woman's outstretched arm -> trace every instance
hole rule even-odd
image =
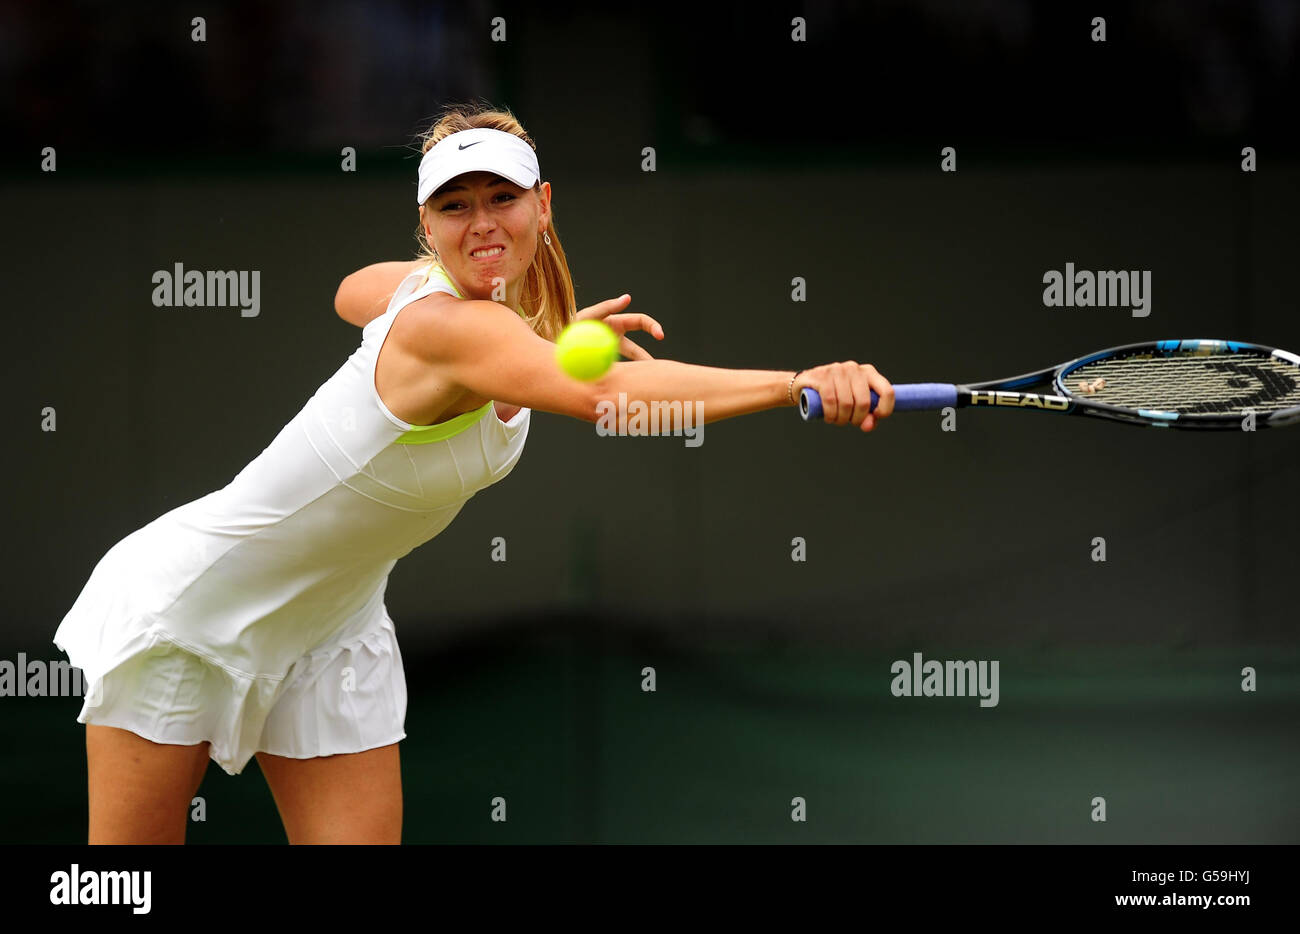
[[[707,422],[789,405],[792,370],[726,369],[659,359],[618,362],[599,380],[587,384],[568,377],[556,364],[554,345],[538,335],[512,311],[497,303],[436,298],[418,302],[422,309],[399,333],[401,351],[438,370],[443,379],[495,400],[575,417],[594,423],[602,416],[597,406],[603,401],[619,404],[621,393],[626,403],[693,403],[693,420]],[[821,366],[799,373],[792,390],[794,399],[805,385],[820,391],[827,423],[854,424],[871,431],[877,417],[889,416],[893,405],[893,388],[873,367],[850,361]],[[611,314],[622,310],[630,299],[626,296],[591,306]],[[873,388],[881,398],[874,416],[871,412],[869,397]]]

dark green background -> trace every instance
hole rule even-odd
[[[787,409],[707,426],[700,449],[676,439],[600,439],[587,424],[535,412],[524,457],[509,478],[472,501],[448,531],[398,564],[386,598],[405,652],[410,701],[403,752],[408,842],[1298,842],[1300,662],[1295,606],[1298,430],[1199,435],[1000,412],[962,412],[952,433],[934,415],[899,415],[870,435],[803,422]],[[1181,70],[1142,72],[1147,45],[1082,46],[1069,19],[1049,18],[1016,59],[935,44],[903,28],[891,61],[911,63],[893,86],[846,26],[810,60],[773,58],[773,47],[720,43],[672,19],[639,24],[582,10],[564,19],[520,16],[507,48],[480,48],[480,76],[457,87],[512,107],[535,137],[582,306],[625,292],[666,327],[656,355],[713,366],[793,369],[846,358],[875,363],[893,381],[970,381],[1026,371],[1110,345],[1166,338],[1229,337],[1300,350],[1294,282],[1300,174],[1281,119],[1294,77],[1254,74],[1252,116],[1226,129],[1181,110]],[[157,133],[71,134],[71,106],[52,96],[54,119],[20,121],[2,183],[10,351],[4,393],[6,554],[0,657],[59,658],[50,638],[101,554],[135,527],[229,482],[354,350],[361,335],[332,312],[340,277],[369,262],[413,255],[414,122],[369,145],[361,128],[321,141],[322,116],[257,137],[247,115],[219,97],[188,99],[184,134],[142,104],[122,120]],[[73,842],[84,838],[85,768],[77,699],[0,698],[0,841]],[[282,841],[270,795],[252,763],[238,778],[210,767],[195,842]],[[1152,271],[1152,314],[1042,306],[1042,275],[1065,266]],[[892,698],[890,663],[919,651],[928,659],[999,659],[1002,700]],[[179,261],[188,268],[260,270],[262,310],[153,308],[151,274]],[[704,22],[764,36],[764,22],[734,10]],[[60,171],[41,174],[36,154],[53,126]],[[287,93],[255,71],[248,99]],[[1241,146],[1260,145],[1260,172],[1240,172]],[[939,173],[939,147],[957,146],[959,172]],[[338,171],[341,146],[358,145],[358,172]],[[495,795],[507,797],[509,822],[488,819]],[[808,823],[789,821],[792,797],[807,799]],[[57,409],[58,432],[40,431],[41,407]],[[1244,666],[1258,669],[1259,691],[1239,690]],[[1105,825],[1088,819],[1096,795],[1109,803]],[[1095,50],[1097,74],[1065,74]],[[808,302],[789,300],[794,276],[807,279]],[[490,561],[492,537],[507,539],[508,561]],[[1107,562],[1089,560],[1094,536],[1107,538]],[[789,560],[793,537],[807,539],[808,561]],[[658,691],[640,691],[643,667],[656,668]],[[658,171],[640,170],[644,146],[656,147]],[[937,56],[951,71],[923,81]]]

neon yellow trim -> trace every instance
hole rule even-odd
[[[439,265],[435,264],[431,264],[428,278],[437,278],[446,284],[455,291],[456,296],[462,299],[466,298],[443,268]],[[527,321],[527,315],[520,309],[512,309],[519,315],[522,320]]]
[[[444,422],[426,426],[415,426],[400,436],[395,443],[404,444],[428,444],[448,439],[462,432],[475,424],[485,416],[494,403],[491,400],[478,409],[460,414]],[[460,299],[466,298],[441,266],[435,263],[430,265],[427,278],[437,279],[448,285]]]
[[[397,439],[395,443],[406,444],[425,444],[445,440],[458,434],[475,424],[487,414],[494,402],[490,401],[478,409],[460,414],[447,421],[427,426],[416,426],[406,432]]]
[[[464,295],[441,266],[436,264],[432,264],[430,269],[429,278],[437,278],[450,287],[458,297],[464,299]]]

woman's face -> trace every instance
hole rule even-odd
[[[540,192],[523,188],[488,172],[474,172],[455,177],[427,200],[420,217],[430,246],[437,251],[440,261],[469,298],[516,302],[523,278],[534,257],[541,231],[550,223],[550,184],[543,181]],[[493,294],[498,287],[503,287],[506,294]]]

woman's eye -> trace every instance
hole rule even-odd
[[[440,213],[460,209],[464,207],[464,202],[449,202],[443,205],[439,209]],[[511,193],[501,192],[493,197],[499,203],[507,203],[517,198]]]

